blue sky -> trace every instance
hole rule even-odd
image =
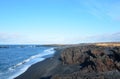
[[[115,41],[120,41],[120,0],[0,0],[0,44],[40,44],[63,43],[73,43],[90,42],[94,42]]]

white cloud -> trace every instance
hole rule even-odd
[[[28,40],[26,36],[21,35],[17,33],[0,33],[0,44],[15,44],[24,43]]]
[[[64,41],[66,41],[64,37],[55,35],[45,36],[40,36],[39,34],[37,35],[32,35],[30,36],[29,34],[29,36],[16,33],[12,34],[14,33],[11,34],[9,33],[0,33],[0,44],[53,44],[57,43],[61,44],[66,42]]]
[[[59,36],[54,36],[44,37],[44,38],[37,36],[39,37],[27,37],[26,35],[14,34],[4,33],[0,33],[0,44],[68,44],[83,43],[98,42],[120,42],[120,32],[116,32],[118,33],[109,34],[105,34],[93,36],[88,36],[78,37],[72,38],[74,37],[68,37],[70,38]]]
[[[79,39],[78,38],[79,42],[82,42],[84,43],[89,42],[120,42],[120,32],[116,32],[118,33],[108,34],[104,34],[93,36],[84,37]]]

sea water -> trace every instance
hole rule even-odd
[[[43,60],[49,57],[52,57],[55,51],[54,49],[55,47],[35,45],[0,45],[0,79],[12,79],[24,72],[28,69],[28,67],[32,66],[31,65]]]

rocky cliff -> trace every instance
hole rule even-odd
[[[60,59],[62,62],[62,64],[67,66],[71,65],[75,65],[76,67],[79,66],[79,70],[73,73],[67,74],[58,74],[53,76],[52,79],[119,79],[120,75],[120,47],[118,46],[114,47],[116,46],[109,47],[111,46],[108,47],[92,45],[85,45],[87,46],[83,46],[71,47],[67,48],[62,51]]]

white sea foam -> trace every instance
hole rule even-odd
[[[49,48],[51,49],[44,50],[42,53],[32,56],[25,60],[17,64],[12,67],[9,68],[10,72],[12,70],[16,70],[17,68],[22,66],[21,70],[20,68],[19,71],[20,72],[18,72],[12,76],[7,79],[12,79],[25,72],[31,65],[36,63],[40,61],[42,61],[46,58],[41,58],[44,56],[54,54],[55,51],[54,48]],[[34,60],[34,62],[31,61]],[[33,63],[30,63],[31,62]]]
[[[20,69],[18,70],[20,71],[16,71],[16,73],[8,78],[9,79],[13,79],[26,71],[32,64],[28,64],[30,65],[25,65]],[[40,61],[42,61],[46,58],[40,58],[39,62]],[[39,61],[34,62],[33,64],[37,62]]]
[[[19,66],[20,66],[36,58],[39,58],[46,55],[54,54],[55,50],[54,52],[54,48],[49,48],[51,49],[44,50],[43,53],[38,54],[30,57],[28,59],[24,60],[21,62],[9,68],[9,70],[12,70]]]

